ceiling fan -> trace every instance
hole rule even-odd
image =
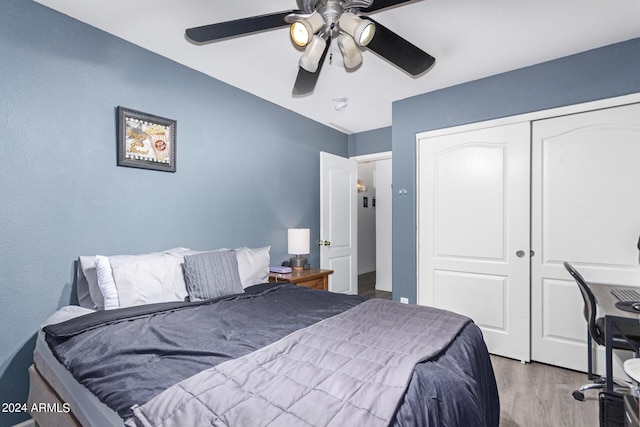
[[[411,75],[416,76],[430,68],[435,63],[435,58],[367,16],[363,18],[360,14],[367,14],[415,0],[296,0],[298,9],[279,12],[240,19],[186,29],[186,37],[197,44],[235,37],[290,25],[290,37],[297,46],[306,48],[299,62],[299,71],[292,91],[293,96],[307,95],[313,92],[331,42],[335,38],[342,54],[345,67],[350,69],[359,66],[362,61],[361,47],[366,47]]]

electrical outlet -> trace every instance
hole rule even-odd
[[[408,298],[404,297],[401,297],[400,299],[400,303],[404,304],[408,304],[409,302]]]

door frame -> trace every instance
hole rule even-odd
[[[355,160],[358,163],[370,162],[374,161],[392,159],[392,151],[384,151],[386,152],[374,153],[371,154],[352,156],[348,158]]]
[[[392,160],[392,151],[387,151],[383,152],[354,156],[349,157],[356,161],[358,165],[362,163],[376,162],[383,160]],[[391,229],[389,231],[391,236],[391,240],[393,240],[393,227],[391,223],[390,225]],[[393,292],[393,283],[391,283],[391,288],[389,292]],[[376,271],[378,271],[378,267],[377,258],[376,259]],[[389,260],[390,265],[389,266],[392,270],[392,260]],[[393,242],[388,242],[390,246]],[[387,292],[386,289],[383,291]],[[377,291],[378,289],[376,284]],[[376,225],[377,228],[377,222]]]

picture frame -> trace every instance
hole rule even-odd
[[[117,106],[117,166],[130,167],[176,173],[176,133],[177,121],[119,106]]]

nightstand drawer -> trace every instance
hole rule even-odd
[[[285,274],[277,273],[270,273],[269,278],[269,282],[287,282],[295,284],[299,286],[307,287],[313,289],[324,290],[328,290],[328,276],[333,273],[333,270],[319,269],[311,269],[309,270],[295,270],[290,273]]]
[[[324,290],[324,286],[325,280],[324,278],[319,278],[315,279],[306,281],[301,281],[295,284],[298,284],[296,285],[315,289]]]

